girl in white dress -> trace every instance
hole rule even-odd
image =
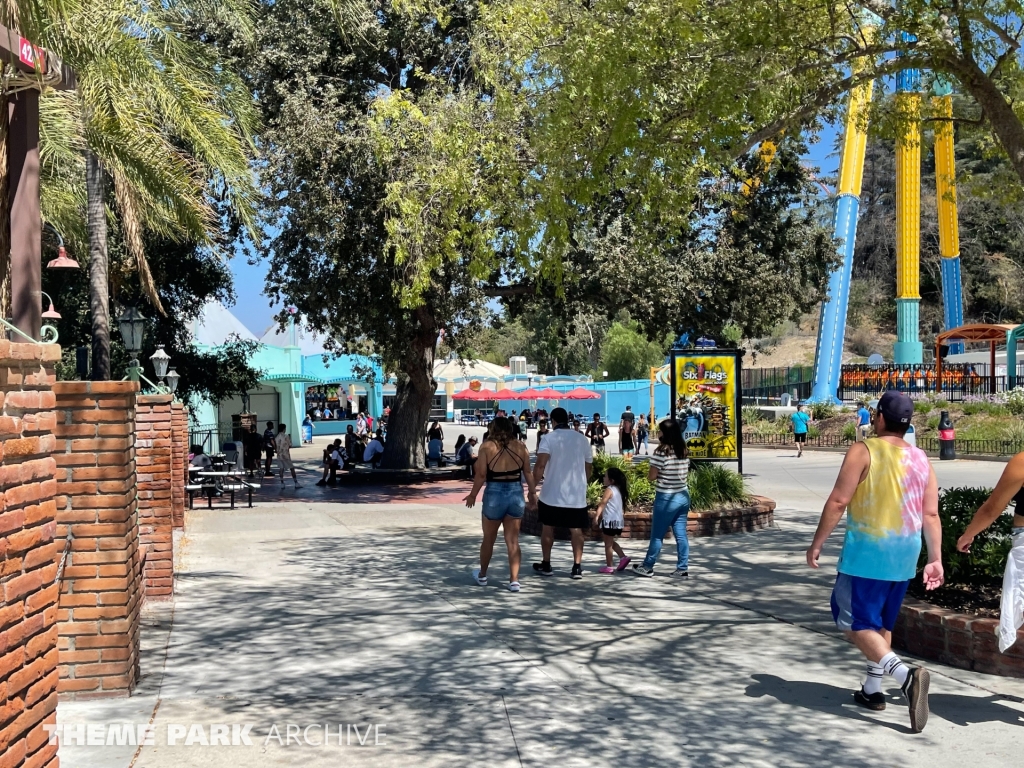
[[[630,564],[630,558],[626,556],[616,539],[621,535],[624,527],[624,509],[628,501],[628,482],[624,473],[616,467],[610,467],[606,470],[603,480],[605,491],[596,511],[597,517],[601,528],[606,557],[606,566],[599,569],[600,573],[611,573],[624,570]],[[613,567],[613,554],[619,558],[617,565]]]

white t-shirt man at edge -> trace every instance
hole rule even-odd
[[[544,473],[539,499],[549,506],[578,509],[587,507],[587,490],[588,480],[586,472],[586,464],[592,462],[593,456],[589,440],[581,433],[565,427],[548,433],[542,439],[537,455],[547,454],[549,458]]]

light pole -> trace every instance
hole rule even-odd
[[[141,368],[138,357],[143,345],[146,318],[140,313],[136,307],[132,306],[127,309],[118,320],[119,329],[126,349],[132,358],[128,371],[129,379],[138,382],[141,376]]]

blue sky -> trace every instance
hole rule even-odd
[[[232,313],[251,331],[259,337],[273,322],[272,317],[277,308],[271,308],[269,299],[262,294],[268,265],[265,261],[256,265],[249,265],[244,257],[237,256],[229,262],[235,280],[236,305],[230,308]],[[836,130],[833,126],[826,126],[822,132],[817,143],[811,145],[806,158],[808,164],[818,167],[821,178],[837,175],[839,159],[834,149]]]

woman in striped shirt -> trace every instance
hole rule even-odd
[[[689,457],[681,423],[670,417],[659,424],[659,446],[651,456],[649,474],[650,480],[654,482],[656,492],[653,510],[650,542],[647,554],[642,564],[634,565],[632,569],[636,575],[650,577],[654,576],[654,567],[662,548],[663,540],[668,528],[672,528],[677,548],[677,566],[671,576],[682,579],[688,579],[688,561],[689,547],[686,528],[690,502],[688,486]]]

